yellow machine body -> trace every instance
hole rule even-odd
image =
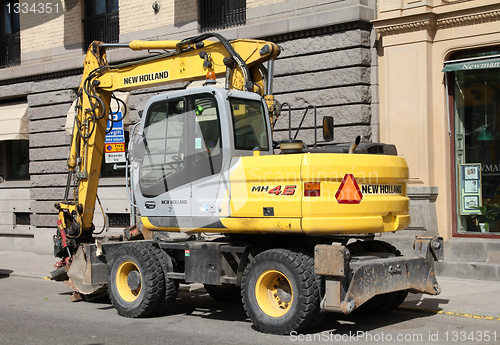
[[[228,215],[219,219],[224,227],[182,228],[154,226],[147,217],[143,217],[143,224],[151,230],[159,230],[193,232],[217,232],[250,234],[281,233],[292,233],[318,236],[336,234],[352,234],[392,232],[406,228],[410,223],[409,208],[409,199],[407,195],[408,168],[404,159],[396,156],[323,153],[292,154],[239,157],[233,162],[226,199],[221,205],[229,205],[229,209],[220,213]],[[311,193],[306,191],[311,185],[315,188]]]

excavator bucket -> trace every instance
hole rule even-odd
[[[91,284],[91,264],[89,255],[85,251],[85,246],[80,246],[73,258],[72,263],[67,273],[71,280],[74,289],[78,292],[85,295],[89,295],[101,289],[105,285],[95,284]]]

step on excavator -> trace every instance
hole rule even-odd
[[[392,310],[401,304],[410,291],[435,295],[441,292],[435,276],[434,263],[443,259],[443,243],[440,237],[417,237],[414,243],[415,255],[407,258],[389,243],[375,239],[378,234],[401,230],[409,226],[408,167],[393,145],[355,141],[352,145],[331,144],[334,129],[332,116],[323,118],[323,142],[307,145],[291,137],[278,143],[273,140],[273,127],[282,109],[274,98],[272,87],[274,62],[281,48],[272,42],[246,39],[228,40],[217,34],[207,33],[179,41],[133,41],[127,44],[92,43],[86,54],[82,79],[79,89],[68,166],[68,177],[64,200],[55,204],[58,211],[58,226],[54,241],[55,256],[60,258],[52,277],[58,280],[68,280],[80,295],[89,296],[105,290],[119,315],[135,318],[164,312],[173,307],[180,284],[201,283],[216,301],[241,301],[255,329],[265,333],[288,334],[312,328],[325,313],[380,312]],[[93,221],[108,122],[118,121],[112,108],[121,101],[112,93],[180,82],[201,80],[198,87],[151,96],[144,107],[140,121],[133,127],[127,155],[126,182],[131,204],[138,212],[137,223],[118,239],[98,236]],[[111,48],[155,51],[150,56],[112,65],[107,62],[106,50]]]

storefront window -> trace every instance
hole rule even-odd
[[[445,64],[445,72],[449,72],[446,77],[452,78],[455,119],[455,145],[457,212],[457,233],[495,233],[500,234],[500,51],[457,56],[449,63]]]

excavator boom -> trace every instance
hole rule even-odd
[[[90,45],[85,57],[83,77],[78,93],[79,100],[77,108],[68,165],[69,175],[64,201],[55,205],[59,210],[59,219],[69,238],[80,238],[87,239],[92,233],[94,212],[108,118],[111,110],[110,105],[113,91],[126,91],[178,82],[205,79],[208,74],[212,76],[226,76],[226,88],[254,92],[265,98],[270,108],[274,106],[274,100],[271,93],[272,70],[267,73],[262,63],[271,61],[279,55],[280,49],[275,43],[250,39],[230,41],[217,34],[203,34],[198,36],[179,41],[133,41],[128,44],[108,44],[96,41]],[[106,48],[127,47],[133,50],[170,50],[135,61],[111,65],[107,63]],[[70,200],[71,179],[76,179],[74,197]],[[215,37],[217,41],[210,40]]]

